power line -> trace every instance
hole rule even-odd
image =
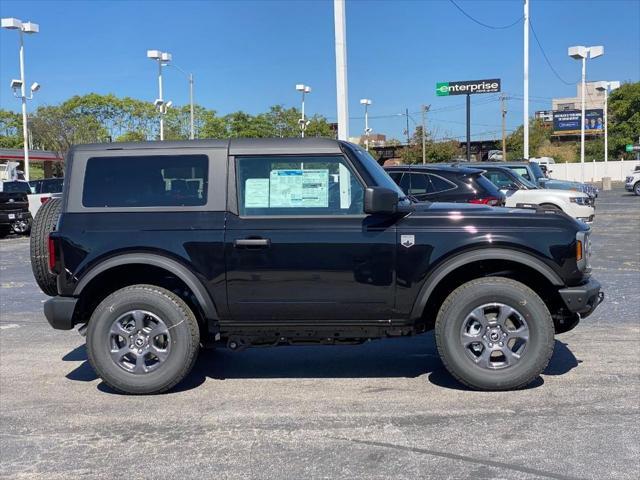
[[[535,40],[547,64],[556,77],[563,83],[570,86],[574,85],[578,82],[568,82],[561,77],[556,70],[550,61],[546,53],[539,40],[535,30],[533,24],[530,19],[530,28],[533,34]]]
[[[476,19],[469,14],[463,9],[453,0],[449,0],[451,4],[452,4],[465,16],[477,24],[489,29],[496,30],[506,29],[510,28],[514,26],[523,20],[524,16],[519,17],[517,20],[510,24],[502,26],[496,26],[487,24],[480,21]]]

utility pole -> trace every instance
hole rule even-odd
[[[410,144],[410,140],[409,121],[409,112],[408,108],[405,109],[406,123],[406,128],[407,144],[407,148],[408,148]]]
[[[503,93],[500,98],[501,98],[501,105],[502,127],[502,155],[503,161],[507,161],[506,146],[506,112],[507,114],[506,105],[506,97]]]
[[[348,96],[347,67],[345,0],[334,0],[334,17],[335,37],[337,100],[338,134],[338,140],[348,140],[349,133]]]
[[[430,105],[422,105],[422,163],[426,165],[426,122],[425,118],[426,116],[426,112],[430,109]]]
[[[524,149],[523,156],[525,160],[529,160],[529,21],[529,0],[524,0],[524,79],[523,112],[524,144]]]

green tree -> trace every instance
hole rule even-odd
[[[8,110],[0,109],[0,147],[5,148],[23,148],[22,125],[22,119],[20,114]]]
[[[609,116],[608,120],[609,124],[609,154],[613,159],[617,159],[621,157],[632,158],[632,154],[625,154],[625,145],[638,143],[640,135],[640,82],[634,83],[626,83],[611,93],[609,99]]]

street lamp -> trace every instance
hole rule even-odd
[[[369,149],[369,137],[372,130],[368,125],[368,106],[372,104],[372,100],[364,98],[366,99],[360,99],[360,104],[364,105],[365,111],[365,127],[364,131],[365,135],[365,145],[367,152]]]
[[[296,90],[301,92],[302,96],[301,113],[301,117],[299,121],[299,124],[301,132],[301,138],[304,138],[304,134],[307,127],[310,121],[306,121],[305,114],[305,95],[311,93],[311,87],[303,84],[296,84]]]
[[[168,65],[173,56],[169,53],[156,50],[147,50],[147,58],[148,58],[158,61],[158,78],[159,96],[154,103],[159,113],[160,121],[160,141],[164,140],[164,116],[167,112],[167,109],[173,104],[170,102],[165,103],[163,99],[162,67]]]
[[[597,83],[596,89],[599,91],[603,91],[605,99],[604,104],[604,161],[607,162],[608,160],[608,92],[614,90],[620,87],[620,81],[602,81]]]
[[[194,100],[193,89],[194,83],[193,74],[187,72],[181,68],[174,64],[165,63],[165,66],[171,66],[175,68],[188,78],[189,84],[190,113],[190,138],[192,141],[195,137],[194,126]]]
[[[30,96],[26,96],[26,84],[24,62],[24,47],[23,34],[33,34],[39,32],[39,25],[31,22],[24,22],[15,18],[1,18],[1,27],[10,30],[18,30],[20,39],[19,59],[20,63],[20,80],[11,80],[11,87],[15,96],[21,99],[22,106],[23,128],[24,158],[24,168],[25,180],[29,180],[29,161],[28,130],[26,101],[33,98],[33,94],[41,87],[37,82],[32,84],[30,90]],[[20,88],[20,94],[17,93]]]
[[[585,108],[586,86],[586,58],[595,58],[604,54],[604,46],[593,46],[589,47],[581,46],[568,47],[568,55],[574,59],[582,61],[581,86],[581,151],[580,155],[581,163],[581,181],[584,182],[584,166],[585,144]]]

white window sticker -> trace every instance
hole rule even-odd
[[[316,207],[328,207],[328,189],[329,171],[326,169],[292,170],[273,170],[270,172],[269,199],[269,204],[270,208],[295,207],[309,208]]]
[[[255,178],[253,179],[247,179],[245,183],[245,208],[269,208],[269,178]]]

